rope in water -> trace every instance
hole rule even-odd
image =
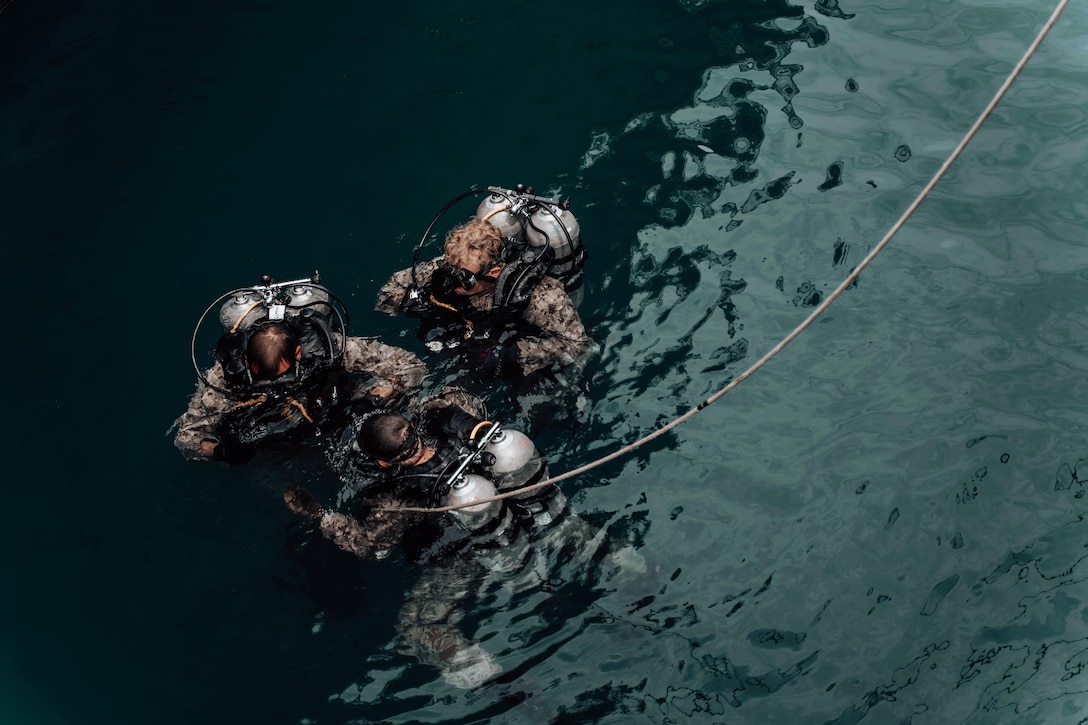
[[[534,484],[466,504],[434,508],[398,507],[386,510],[439,513],[521,495],[576,476],[619,458],[672,430],[721,398],[765,365],[806,329],[849,287],[854,283],[861,273],[889,243],[958,158],[996,107],[1042,42],[1070,0],[1060,0],[1047,22],[991,100],[957,146],[917,197],[881,240],[836,288],[791,332],[757,361],[725,386],[701,403],[659,429],[595,461]]]

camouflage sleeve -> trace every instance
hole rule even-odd
[[[569,364],[589,349],[590,342],[574,304],[560,282],[550,277],[544,277],[534,290],[524,314],[525,320],[541,330],[540,336],[530,336],[520,339],[517,344],[524,374],[528,375],[554,365],[563,366]]]
[[[455,405],[471,415],[484,420],[488,415],[486,407],[482,399],[478,396],[460,387],[445,386],[438,393],[425,397],[420,401],[419,408],[421,412],[433,412],[449,405]]]
[[[323,535],[343,550],[365,559],[384,558],[399,543],[407,531],[416,521],[415,516],[397,512],[381,511],[380,507],[395,507],[398,503],[395,499],[384,497],[372,502],[380,508],[371,512],[363,522],[352,516],[332,511],[322,511],[319,520],[319,525]]]
[[[393,495],[383,494],[375,497],[369,502],[368,512],[360,518],[322,509],[318,518],[321,534],[345,551],[363,558],[383,558],[401,542],[410,528],[419,524],[419,514],[385,510],[389,508],[397,508],[401,503]]]
[[[415,354],[401,348],[385,344],[376,340],[349,336],[346,343],[343,361],[345,369],[351,372],[363,372],[374,376],[377,380],[373,387],[390,387],[394,394],[404,394],[419,388],[426,373],[426,366]]]
[[[379,290],[376,301],[375,310],[394,316],[402,314],[401,304],[409,288],[413,284],[412,269],[408,268],[395,273]],[[426,290],[429,286],[432,274],[437,267],[437,263],[440,258],[420,263],[416,268],[416,278],[421,289]]]
[[[174,423],[171,430],[176,430],[174,444],[188,460],[210,460],[201,451],[201,441],[206,440],[219,441],[215,430],[223,415],[233,407],[233,402],[219,391],[206,385],[200,380],[196,391],[191,398],[187,410]],[[226,387],[221,366],[217,363],[204,374],[210,384],[221,388]]]

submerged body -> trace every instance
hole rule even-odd
[[[345,478],[353,496],[342,512],[324,508],[306,491],[289,491],[286,497],[290,508],[315,520],[322,535],[360,558],[384,558],[399,546],[409,560],[425,564],[419,580],[403,606],[398,622],[399,650],[439,669],[446,680],[457,687],[473,687],[502,671],[491,655],[461,632],[459,616],[487,572],[517,570],[537,546],[539,531],[576,529],[581,519],[571,516],[564,495],[553,485],[515,497],[444,513],[403,512],[401,507],[431,507],[478,500],[493,493],[513,490],[546,479],[548,467],[530,440],[516,431],[503,431],[483,417],[482,405],[473,407],[473,413],[443,401],[432,401],[432,407],[416,416],[405,434],[392,436],[392,445],[375,444],[367,431],[385,426],[391,412],[364,418],[355,442],[359,452]],[[429,532],[427,540],[420,540],[421,532]],[[465,454],[475,449],[477,458]]]

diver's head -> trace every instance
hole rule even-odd
[[[356,441],[359,450],[382,466],[397,465],[413,466],[419,463],[425,446],[414,423],[400,414],[391,412],[379,412],[366,418],[360,428]]]
[[[444,271],[460,285],[452,290],[458,294],[468,296],[475,295],[487,290],[494,282],[502,266],[500,262],[503,248],[503,238],[498,228],[489,222],[474,217],[465,223],[454,228],[447,235],[445,242],[445,252]]]
[[[247,359],[255,379],[260,380],[272,380],[289,371],[301,356],[301,348],[297,337],[290,327],[281,323],[270,323],[261,327],[251,335],[246,348]]]

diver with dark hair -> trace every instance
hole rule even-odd
[[[379,411],[365,415],[335,443],[350,464],[342,475],[350,501],[337,507],[323,505],[306,489],[289,489],[284,497],[291,510],[313,520],[322,536],[363,559],[385,558],[400,549],[410,564],[423,564],[419,578],[406,598],[397,618],[398,651],[436,668],[447,683],[462,690],[478,687],[504,671],[496,656],[504,653],[472,638],[471,611],[498,588],[510,591],[540,590],[558,595],[570,582],[563,574],[551,579],[555,566],[567,572],[589,573],[609,558],[607,577],[645,571],[645,563],[628,541],[612,539],[608,531],[571,512],[565,496],[556,485],[521,491],[549,477],[547,464],[528,436],[489,421],[478,398],[465,395],[452,404],[449,393],[429,401],[416,412]],[[464,504],[463,508],[446,512],[404,511],[405,507],[424,509]],[[507,499],[487,501],[497,493],[515,493]]]
[[[454,404],[449,393],[431,399],[413,413],[385,409],[364,415],[338,442],[350,464],[343,475],[350,500],[344,513],[323,505],[306,489],[291,488],[283,496],[290,510],[314,520],[323,537],[365,559],[382,559],[398,547],[412,563],[428,564],[402,609],[398,627],[401,637],[400,651],[438,668],[447,681],[460,688],[474,687],[502,671],[490,653],[464,636],[458,624],[466,594],[464,582],[488,570],[517,568],[544,530],[563,526],[569,511],[564,494],[554,485],[498,501],[478,503],[497,494],[532,485],[547,478],[548,466],[529,437],[485,419],[482,403],[475,396],[463,395]],[[403,507],[429,508],[470,503],[467,507],[440,514],[401,511]],[[576,531],[585,522],[574,516]]]
[[[519,381],[531,381],[569,366],[591,347],[572,295],[581,293],[585,254],[576,220],[569,210],[569,203],[534,195],[531,189],[520,185],[514,191],[488,186],[490,196],[480,204],[474,217],[447,233],[443,256],[423,263],[414,258],[412,267],[395,273],[379,292],[375,309],[393,315],[404,315],[423,318],[420,334],[431,352],[449,349],[465,354],[474,377],[488,380],[503,372]],[[435,217],[417,248],[416,257],[435,222]],[[466,194],[447,205],[441,214]]]
[[[343,432],[330,459],[342,462],[338,465],[345,488],[342,497],[350,498],[350,516],[360,523],[357,531],[341,515],[315,503],[305,489],[290,489],[284,496],[291,510],[320,520],[323,534],[363,558],[384,558],[396,545],[405,548],[410,559],[418,560],[436,556],[438,538],[455,548],[463,543],[479,550],[506,546],[523,530],[550,523],[565,511],[565,498],[555,485],[496,504],[449,512],[440,528],[448,529],[447,523],[455,524],[461,533],[429,531],[420,546],[406,546],[405,538],[421,520],[436,521],[434,515],[390,514],[388,509],[406,506],[430,508],[484,498],[543,480],[548,476],[547,464],[530,439],[517,430],[505,429],[486,419],[481,400],[462,391],[447,391],[424,402],[415,413],[384,408],[365,414]]]
[[[296,444],[344,424],[347,405],[362,398],[379,405],[401,398],[419,386],[427,369],[413,353],[366,338],[349,336],[347,315],[342,303],[320,284],[317,273],[310,278],[281,283],[263,277],[261,284],[231,291],[219,297],[205,311],[194,330],[191,359],[200,382],[184,414],[174,422],[174,444],[187,459],[243,463],[252,458],[258,447],[273,444]],[[203,372],[197,362],[197,337],[207,316],[218,304],[222,333],[215,347],[216,362]]]

